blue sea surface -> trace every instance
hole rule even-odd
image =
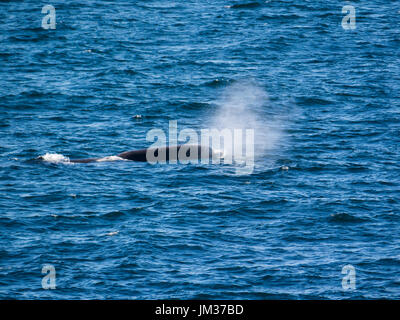
[[[203,1],[107,1],[103,0],[71,1],[53,0],[49,3],[33,1],[0,1],[0,299],[400,299],[400,2],[387,0],[333,1],[289,0],[279,1],[225,0]],[[168,131],[170,121],[177,120],[178,130],[186,128],[201,130],[230,117],[230,109],[235,119],[255,124],[263,139],[258,139],[253,173],[236,175],[235,164],[156,164],[122,161],[70,164],[67,159],[103,157],[152,145],[145,137],[152,128]],[[56,29],[42,29],[42,7],[48,3],[56,8]],[[56,289],[44,290],[42,267],[51,264],[56,269]],[[347,30],[342,27],[344,5],[353,5],[356,10],[356,29]],[[349,265],[355,269],[355,287],[348,290],[342,268]]]

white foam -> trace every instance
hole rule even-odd
[[[53,153],[46,153],[46,154],[39,157],[39,159],[41,159],[44,161],[52,163],[70,163],[70,159],[67,157],[61,154]]]
[[[126,160],[126,159],[116,156],[108,156],[101,158],[95,161],[98,162],[102,162],[113,161],[117,161]]]
[[[112,232],[107,233],[104,235],[109,236],[113,236],[119,234],[119,231],[114,231]]]

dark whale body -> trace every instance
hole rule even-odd
[[[183,156],[184,160],[209,159],[213,157],[213,152],[212,148],[199,145],[178,145],[178,146],[151,148],[129,151],[118,154],[117,157],[127,160],[142,162],[153,162],[152,158],[148,159],[148,155],[156,157],[160,157],[163,161],[182,160],[181,156]],[[100,160],[103,158],[89,158],[85,159],[73,159],[69,162],[76,163],[86,163],[95,162]],[[191,151],[197,149],[197,152],[191,152]]]

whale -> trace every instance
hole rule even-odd
[[[111,160],[114,159],[119,159],[140,162],[147,162],[154,163],[158,162],[189,161],[205,159],[222,158],[222,153],[214,150],[210,147],[199,145],[176,145],[178,146],[154,147],[123,152],[115,156],[100,158],[72,159],[69,161],[72,163],[87,163]]]

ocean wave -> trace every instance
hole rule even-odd
[[[331,222],[338,223],[359,223],[367,221],[367,219],[362,218],[346,213],[336,213],[330,215],[328,220]]]
[[[227,7],[231,9],[247,9],[256,8],[261,6],[261,3],[257,2],[250,2],[246,3],[240,3],[228,6]]]

